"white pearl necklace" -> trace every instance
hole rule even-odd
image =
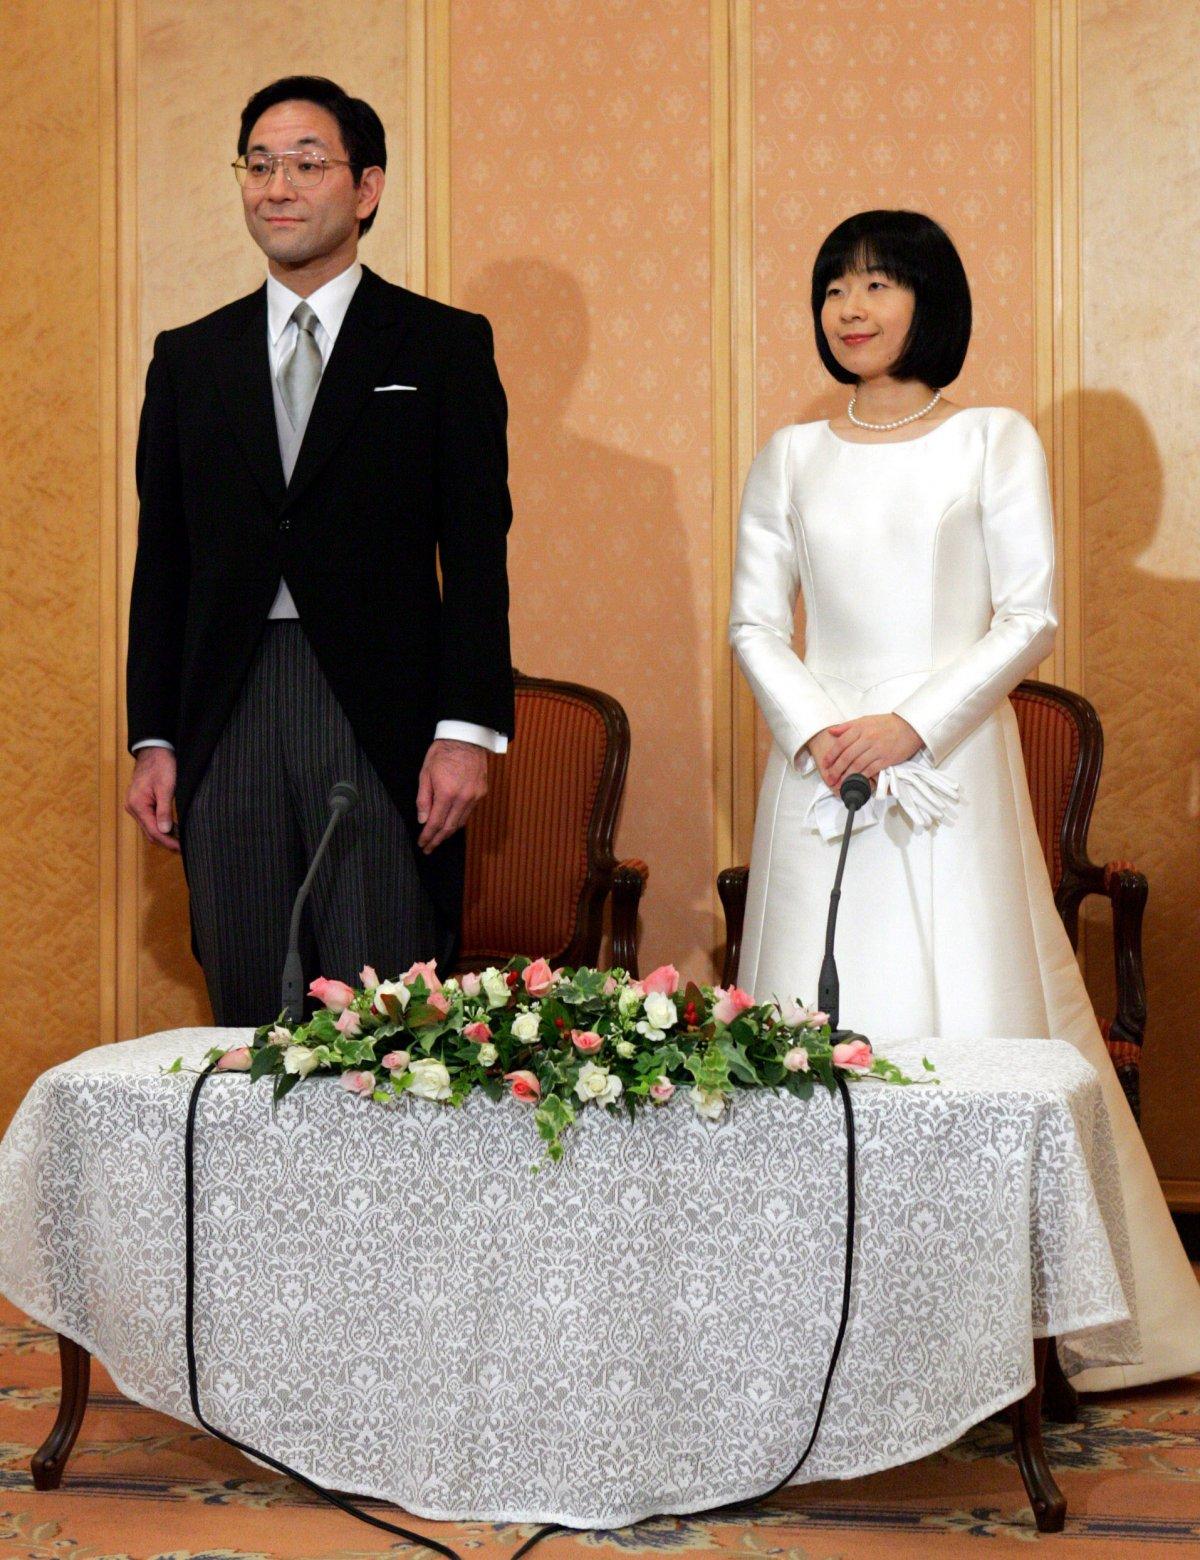
[[[859,428],[872,431],[890,431],[920,419],[929,413],[941,399],[942,392],[939,388],[928,403],[918,411],[895,421],[884,423],[873,423],[865,421],[856,416],[855,411],[857,392],[852,396],[848,406],[847,413],[850,421]]]

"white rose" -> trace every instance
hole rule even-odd
[[[724,1112],[727,1100],[720,1092],[704,1090],[695,1086],[689,1092],[689,1097],[694,1108],[701,1117],[711,1120],[719,1119]]]
[[[410,991],[402,982],[387,980],[379,984],[372,1002],[372,1007],[375,1012],[384,1016],[389,1016],[383,999],[386,994],[395,998],[401,1011],[405,1011],[410,999]]]
[[[478,1047],[477,1057],[480,1064],[485,1067],[491,1066],[497,1060],[498,1052],[494,1044],[486,1042]]]
[[[312,1048],[293,1044],[288,1047],[284,1054],[283,1063],[285,1072],[305,1077],[319,1065],[319,1059]]]
[[[618,1010],[621,1016],[630,1017],[637,1011],[642,1001],[642,995],[635,989],[627,986],[622,988],[618,994]]]
[[[503,1007],[508,1001],[511,992],[505,976],[494,967],[489,967],[482,972],[480,979],[490,1007]]]
[[[638,1021],[635,1026],[636,1031],[641,1034],[652,1043],[657,1044],[666,1038],[666,1032],[643,1019]]]
[[[524,1011],[519,1014],[513,1023],[512,1032],[515,1038],[526,1043],[536,1040],[538,1036],[540,1024],[538,1015],[531,1011]]]
[[[445,1065],[435,1058],[425,1058],[410,1062],[409,1069],[412,1081],[409,1087],[411,1092],[422,1098],[437,1101],[449,1098],[452,1093],[450,1075]]]
[[[665,1031],[677,1022],[677,1010],[672,998],[661,992],[651,992],[644,999],[646,1018],[652,1026]]]
[[[606,1067],[598,1066],[590,1061],[583,1064],[575,1086],[577,1097],[585,1103],[593,1100],[599,1105],[607,1105],[616,1101],[623,1091],[621,1080],[610,1073]]]
[[[269,1043],[289,1046],[292,1042],[292,1033],[282,1025],[276,1025],[270,1031],[267,1037]]]
[[[618,1056],[624,1059],[632,1058],[636,1053],[637,1048],[634,1043],[628,1040],[621,1040],[615,1043],[615,1050]]]

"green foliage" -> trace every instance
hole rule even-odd
[[[605,1108],[611,1116],[633,1119],[650,1104],[650,1091],[662,1078],[706,1109],[749,1088],[777,1088],[806,1101],[818,1085],[834,1091],[837,1077],[828,1025],[818,1026],[801,1013],[789,1022],[774,1003],[752,1005],[742,993],[733,993],[743,1007],[727,1024],[713,1017],[718,997],[713,987],[688,981],[671,998],[675,1016],[659,1031],[646,1020],[643,991],[622,968],[557,970],[553,985],[540,1000],[533,999],[520,979],[510,988],[504,978],[525,970],[532,961],[521,956],[500,970],[443,982],[420,974],[407,984],[408,1001],[374,988],[356,991],[349,1009],[360,1032],[349,1036],[338,1028],[339,1012],[323,1008],[299,1024],[281,1017],[254,1030],[249,1081],[270,1077],[276,1105],[302,1081],[302,1072],[286,1068],[291,1046],[312,1051],[310,1077],[331,1077],[358,1068],[375,1073],[372,1102],[395,1105],[418,1082],[410,1066],[391,1076],[381,1058],[396,1050],[444,1064],[450,1081],[449,1105],[462,1105],[476,1089],[498,1103],[508,1094],[513,1073],[534,1075],[541,1093],[533,1107],[533,1124],[551,1162],[562,1158],[564,1136],[585,1106],[575,1091],[584,1067],[599,1067],[607,1085]],[[886,1058],[872,1057],[871,1075],[890,1083],[914,1083]],[[572,1033],[593,1032],[601,1037],[600,1048],[586,1056],[573,1044]],[[513,1027],[525,1012],[537,1017],[536,1038],[520,1039]],[[791,1070],[784,1061],[792,1047],[803,1047],[808,1067]],[[486,1024],[489,1038],[477,1041],[464,1032],[469,1025]],[[214,1047],[205,1060],[213,1062],[224,1053]],[[165,1070],[181,1071],[182,1058]]]

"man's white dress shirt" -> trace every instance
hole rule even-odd
[[[271,375],[276,378],[281,367],[295,347],[298,328],[292,316],[300,301],[307,301],[317,317],[314,335],[322,357],[323,365],[327,364],[351,300],[362,276],[362,264],[356,261],[304,300],[269,273],[266,282],[268,341]],[[455,720],[440,720],[435,729],[435,737],[470,742],[498,753],[506,752],[508,738],[490,728]],[[268,615],[270,619],[296,619],[298,613],[286,581],[282,578]],[[134,746],[133,752],[145,747],[160,746],[173,750],[173,744],[163,739],[145,739]]]

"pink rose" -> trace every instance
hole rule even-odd
[[[341,1074],[340,1084],[343,1089],[361,1096],[368,1096],[372,1094],[376,1085],[375,1073],[367,1070],[352,1070]]]
[[[491,1040],[492,1032],[487,1023],[480,1021],[476,1021],[465,1026],[463,1032],[469,1040],[481,1045]]]
[[[737,987],[728,988],[716,987],[715,993],[717,1000],[713,1008],[713,1016],[717,1021],[727,1025],[732,1023],[740,1013],[754,1006],[754,1000],[749,994]]]
[[[363,968],[359,973],[359,981],[364,988],[376,988],[380,984],[378,975],[374,968],[368,964],[364,964]]]
[[[801,1046],[794,1046],[788,1050],[783,1059],[783,1064],[788,1071],[795,1072],[807,1072],[809,1068],[809,1058],[806,1049]]]
[[[252,1058],[250,1048],[244,1045],[227,1050],[217,1061],[216,1070],[243,1071],[249,1070],[252,1064]]]
[[[347,1038],[353,1038],[361,1032],[361,1021],[359,1015],[347,1006],[335,1022],[335,1028]]]
[[[527,1070],[519,1070],[505,1074],[505,1080],[511,1083],[513,1096],[524,1102],[536,1103],[540,1098],[541,1091],[539,1082],[535,1074]]]
[[[439,989],[431,993],[426,999],[428,1007],[443,1017],[449,1013],[449,1001]]]
[[[399,978],[407,985],[412,985],[418,977],[424,980],[427,990],[432,993],[441,991],[442,984],[436,972],[436,960],[430,961],[417,961]]]
[[[548,963],[543,957],[524,967],[522,979],[528,993],[536,999],[548,994],[554,983],[554,976]]]
[[[587,1031],[580,1031],[574,1030],[571,1037],[574,1045],[580,1052],[586,1055],[593,1054],[603,1046],[603,1039],[598,1033]]]
[[[382,1057],[381,1065],[390,1072],[401,1072],[409,1066],[410,1056],[409,1051],[398,1050],[389,1052]]]
[[[831,1051],[833,1064],[846,1070],[861,1073],[870,1073],[873,1063],[873,1056],[870,1044],[862,1039],[836,1044]]]
[[[309,995],[313,996],[329,1010],[335,1012],[341,1012],[354,1000],[354,991],[343,982],[319,977],[310,984]]]
[[[482,987],[481,975],[477,972],[467,972],[461,978],[461,987],[465,996],[469,998],[475,998],[480,994]]]
[[[679,971],[672,965],[664,965],[655,969],[643,979],[642,985],[646,993],[659,992],[669,996],[675,995],[678,990],[680,979]]]
[[[618,990],[618,983],[612,974],[606,975],[602,990],[605,996],[611,996]]]
[[[675,1085],[664,1075],[660,1075],[648,1090],[649,1096],[656,1104],[665,1104],[670,1100],[675,1091]]]

